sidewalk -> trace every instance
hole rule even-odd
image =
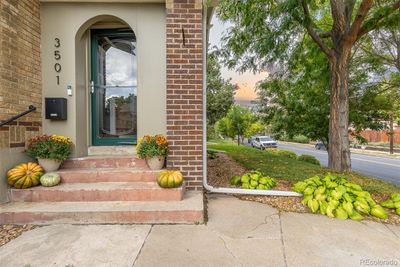
[[[0,248],[0,261],[2,266],[23,266],[27,264],[32,267],[72,265],[76,267],[87,266],[237,266],[359,266],[368,265],[366,261],[393,261],[395,266],[400,264],[400,227],[367,221],[359,222],[347,220],[343,221],[313,214],[281,213],[267,205],[254,202],[242,201],[230,196],[218,195],[210,195],[208,207],[209,221],[207,225],[95,225],[88,226],[76,225],[55,225],[38,228],[28,232]]]

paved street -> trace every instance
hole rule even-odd
[[[360,154],[352,153],[351,157],[352,161],[352,166],[353,170],[364,174],[394,183],[400,185],[400,158],[393,158],[378,156]],[[299,154],[307,154],[315,156],[325,167],[328,163],[328,156],[327,151],[317,150],[312,147],[307,146],[300,144],[279,144],[278,147],[282,149],[288,149],[293,151]]]

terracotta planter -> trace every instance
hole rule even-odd
[[[158,157],[146,158],[146,162],[148,166],[151,170],[159,170],[163,168],[165,161],[165,156],[160,156]]]
[[[38,158],[38,162],[40,166],[42,166],[45,171],[48,172],[53,172],[58,170],[62,162],[63,161],[60,161],[52,159],[46,159]]]

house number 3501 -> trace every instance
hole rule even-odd
[[[57,75],[56,76],[56,80],[58,86],[60,83],[60,73],[62,68],[60,62],[59,62],[61,59],[61,54],[59,50],[58,50],[61,46],[61,42],[59,38],[55,38],[54,41],[55,41],[54,45],[56,49],[54,51],[54,57],[56,61],[55,66],[54,64],[54,69]]]

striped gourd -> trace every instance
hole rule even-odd
[[[38,185],[40,182],[40,177],[43,175],[44,171],[42,167],[35,163],[30,162],[24,163],[18,165],[11,169],[7,173],[7,178],[8,184],[16,188],[27,188]]]

